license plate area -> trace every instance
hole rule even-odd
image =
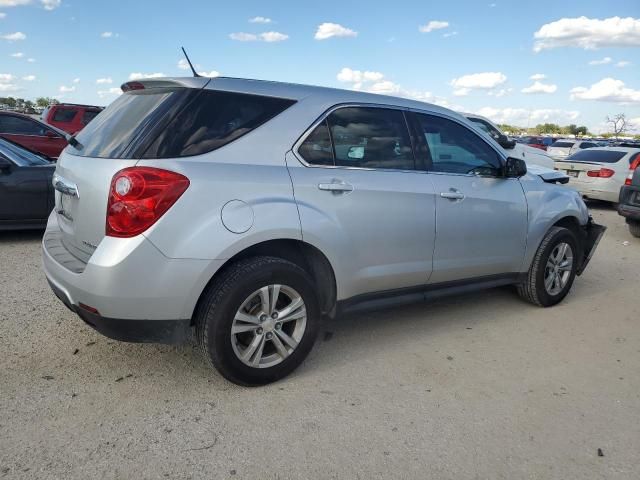
[[[577,178],[579,175],[579,171],[577,170],[567,170],[567,175],[571,177]]]

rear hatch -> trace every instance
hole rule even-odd
[[[166,126],[179,112],[190,104],[211,79],[205,78],[189,78],[185,79],[170,79],[144,80],[123,85],[123,89],[129,89],[87,125],[76,137],[76,142],[65,149],[58,160],[54,180],[56,186],[55,209],[62,234],[62,242],[71,253],[86,263],[105,235],[106,210],[111,181],[115,173],[124,168],[134,166]]]
[[[592,149],[582,150],[572,155],[563,161],[556,161],[555,168],[567,174],[570,178],[570,183],[576,181],[584,183],[592,183],[601,179],[596,176],[589,176],[588,171],[597,171],[603,168],[614,169],[614,165],[621,160],[627,153],[623,151],[618,151],[607,148],[597,149]]]

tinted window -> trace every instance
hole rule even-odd
[[[10,115],[0,115],[0,133],[27,135],[44,135],[45,131],[44,127],[36,122],[28,119]]]
[[[81,123],[84,125],[88,124],[91,120],[92,120],[100,113],[99,111],[85,110],[82,117]]]
[[[315,128],[298,149],[298,151],[307,163],[317,165],[334,165],[332,146],[328,128],[326,120]]]
[[[254,95],[207,90],[202,90],[197,96],[185,109],[181,110],[165,128],[159,131],[156,139],[144,154],[142,158],[165,158],[198,155],[222,147],[263,124],[293,104],[292,100]]]
[[[581,149],[585,149],[589,148],[596,147],[596,144],[587,142],[584,142],[579,145],[580,150]]]
[[[574,144],[574,142],[559,141],[555,141],[551,146],[551,147],[566,148],[571,148]]]
[[[489,123],[481,119],[471,117],[473,118],[468,119],[478,126],[484,131],[490,135],[493,139],[498,140],[501,138],[501,133]]]
[[[616,163],[625,156],[627,152],[608,149],[606,150],[591,150],[579,151],[567,157],[566,161],[577,162],[591,162],[612,163]]]
[[[122,95],[84,128],[77,136],[78,146],[70,146],[68,152],[76,155],[107,158],[164,158],[197,155],[219,148],[257,127],[296,102],[291,100],[225,92],[179,88],[152,88],[152,89],[132,91]]]
[[[389,169],[411,170],[415,168],[410,138],[405,119],[402,111],[378,108],[356,107],[349,107],[336,110],[328,118],[328,122],[334,147],[335,165],[340,166]]]
[[[435,116],[420,114],[416,114],[420,132],[424,136],[427,146],[428,163],[432,164],[431,171],[464,174],[499,175],[501,171],[501,161],[499,155],[475,133],[467,128],[453,121]]]
[[[78,110],[66,108],[57,108],[54,113],[52,121],[60,122],[65,123],[71,122],[74,118]]]
[[[50,165],[52,164],[44,158],[32,152],[5,140],[0,139],[0,155],[19,166]]]

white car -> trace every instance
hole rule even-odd
[[[636,159],[640,158],[640,149],[624,147],[597,147],[578,151],[563,161],[556,161],[556,169],[567,174],[570,178],[568,186],[578,191],[583,197],[611,202],[618,202],[620,189],[624,183],[629,171],[630,166]]]
[[[542,150],[523,144],[521,144],[509,139],[495,124],[488,119],[482,116],[474,114],[464,113],[463,115],[482,131],[492,137],[503,149],[507,156],[523,159],[528,166],[533,164],[551,169],[554,169],[554,160]]]
[[[555,160],[564,160],[569,156],[581,150],[598,147],[598,143],[591,141],[581,141],[566,139],[562,139],[555,142],[550,146],[548,148],[547,153]]]

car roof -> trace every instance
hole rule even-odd
[[[387,106],[425,110],[450,116],[467,123],[470,121],[459,113],[437,105],[401,97],[351,90],[273,81],[226,77],[215,77],[211,79],[203,77],[163,77],[151,79],[142,79],[135,81],[144,84],[154,84],[164,85],[179,84],[186,87],[201,88],[224,91],[286,98],[299,101],[312,98],[320,103],[336,104],[347,103],[366,103]]]
[[[624,147],[612,147],[608,146],[606,147],[594,147],[587,149],[581,150],[582,152],[601,151],[607,151],[611,152],[612,151],[623,152],[627,154],[632,153],[636,153],[640,152],[640,148]]]

